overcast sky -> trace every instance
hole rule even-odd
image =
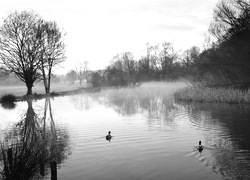
[[[8,14],[16,10],[33,10],[40,15],[46,20],[52,20],[57,22],[58,24],[67,34],[65,38],[67,60],[63,65],[63,69],[58,70],[59,73],[65,72],[75,67],[78,62],[88,61],[91,69],[101,69],[107,66],[112,58],[119,53],[129,51],[133,53],[138,60],[145,52],[146,43],[148,42],[153,45],[167,41],[173,42],[175,48],[184,50],[195,45],[201,47],[204,40],[204,35],[207,31],[210,22],[212,18],[213,10],[219,0],[208,0],[204,1],[198,0],[7,0],[0,3],[0,11],[1,25]]]

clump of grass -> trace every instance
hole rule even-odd
[[[207,102],[211,102],[230,103],[250,103],[250,92],[243,92],[239,90],[230,88],[229,89],[221,88],[217,88],[199,87],[188,87],[175,92],[174,96],[176,100],[185,101]]]
[[[7,94],[5,95],[0,98],[0,103],[3,105],[1,106],[7,109],[11,109],[15,108],[15,103],[16,99],[17,99],[15,95],[9,94]]]
[[[11,94],[5,94],[7,95],[3,95],[0,100],[0,103],[14,103],[16,100],[16,96]]]

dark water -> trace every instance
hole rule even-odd
[[[28,102],[18,102],[14,110],[0,109],[0,135],[4,150],[16,143],[24,149],[29,149],[32,155],[28,158],[37,159],[43,159],[45,170],[43,179],[50,179],[50,169],[49,162],[53,160],[58,163],[58,179],[152,179],[209,179],[250,179],[250,106],[243,105],[187,103],[175,102],[171,93],[181,84],[151,84],[136,88],[112,90],[107,90],[97,93],[85,94]],[[36,179],[41,178],[39,169],[37,167],[30,179]],[[200,153],[196,148],[201,139],[204,148]],[[105,137],[110,130],[113,138],[108,142]],[[4,155],[0,155],[1,161]],[[41,163],[41,160],[36,163]]]

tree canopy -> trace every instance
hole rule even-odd
[[[50,77],[52,68],[54,65],[58,64],[64,60],[64,45],[61,39],[62,35],[57,26],[55,22],[48,22],[44,20],[38,15],[31,11],[23,11],[19,12],[15,11],[8,16],[4,21],[2,26],[0,28],[0,61],[5,70],[9,72],[13,73],[22,81],[26,84],[27,88],[27,94],[32,94],[32,88],[35,81],[41,79],[46,80],[45,71],[46,69],[48,72],[47,77]]]
[[[249,50],[250,44],[250,0],[221,0],[217,5],[214,10],[214,14],[213,19],[210,25],[209,32],[217,39],[212,46],[201,53],[199,57],[199,60],[196,65],[200,72],[200,76],[195,79],[199,82],[207,86],[224,86],[243,88],[250,87],[250,54]]]

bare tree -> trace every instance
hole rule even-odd
[[[137,77],[138,73],[137,69],[138,69],[137,63],[134,59],[134,57],[132,53],[130,52],[126,52],[121,54],[121,60],[122,58],[124,68],[123,69],[125,73],[125,77],[127,82],[130,83],[135,84],[137,81]]]
[[[45,92],[48,93],[50,92],[51,76],[53,67],[60,64],[61,63],[65,60],[65,45],[63,42],[63,38],[62,40],[63,35],[62,33],[55,22],[43,22],[40,26],[39,36],[39,40],[42,48],[41,47],[40,59],[41,65],[40,69],[42,73],[44,82]]]
[[[174,63],[178,56],[178,52],[174,50],[173,44],[170,42],[166,42],[162,43],[162,51],[161,49],[159,56],[161,56],[157,59],[159,59],[159,64],[161,72],[161,76],[165,78],[166,76],[170,76],[173,70],[173,67]]]
[[[87,83],[89,83],[89,62],[88,61],[84,61],[84,76],[86,80]]]
[[[77,75],[75,71],[73,70],[69,71],[66,75],[66,80],[72,84],[74,84],[74,83],[77,79]]]
[[[209,29],[212,34],[216,37],[219,43],[223,41],[228,40],[233,36],[244,31],[249,30],[250,26],[250,1],[248,0],[221,0],[217,5],[214,11],[214,17]]]
[[[31,11],[24,11],[20,12],[16,12],[12,13],[5,19],[3,24],[0,29],[0,53],[1,61],[5,69],[10,72],[15,74],[21,81],[25,82],[27,89],[27,95],[32,94],[32,89],[33,85],[36,80],[43,79],[46,93],[49,93],[50,89],[50,82],[51,78],[52,68],[62,62],[65,58],[64,54],[65,50],[64,49],[65,45],[62,41],[62,34],[57,26],[55,22],[47,22],[43,20],[40,16]]]
[[[36,14],[30,11],[23,11],[21,12],[16,12],[12,13],[5,19],[3,24],[0,28],[0,56],[2,65],[10,72],[14,73],[21,81],[25,82],[27,89],[27,95],[32,94],[32,88],[35,81],[41,77],[41,73],[39,73],[40,63],[39,58],[39,54],[41,47],[41,45],[37,38],[39,25],[41,22],[41,18]]]
[[[82,86],[82,82],[84,78],[84,67],[82,63],[78,63],[75,68],[75,70],[77,77],[79,81],[79,85]]]
[[[181,61],[185,68],[188,68],[193,64],[197,62],[199,57],[200,51],[199,47],[194,46],[190,48],[183,52],[183,58],[181,58]]]
[[[85,78],[86,82],[88,82],[88,61],[84,61],[84,64],[80,63],[79,62],[75,68],[75,71],[77,75],[77,77],[79,81],[80,86],[82,86],[82,82]]]

